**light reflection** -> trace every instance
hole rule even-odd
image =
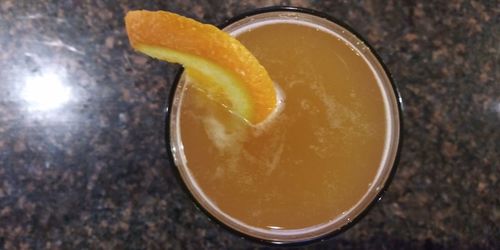
[[[37,75],[28,76],[22,89],[21,93],[21,97],[28,105],[28,109],[32,111],[49,111],[60,108],[69,101],[72,95],[71,90],[68,86],[64,85],[62,76],[53,71],[48,71]]]
[[[494,110],[500,115],[500,102],[496,102],[494,106]]]

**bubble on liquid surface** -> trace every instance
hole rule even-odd
[[[207,116],[203,118],[204,127],[207,134],[218,150],[223,151],[227,151],[240,143],[244,136],[242,131],[237,129],[233,131],[229,131],[225,125],[219,120],[212,116]]]

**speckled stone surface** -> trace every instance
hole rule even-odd
[[[404,145],[398,172],[384,197],[363,220],[343,234],[313,245],[309,248],[374,249],[416,248],[421,249],[500,249],[500,198],[499,175],[500,159],[500,4],[496,1],[250,1],[51,1],[1,0],[0,8],[0,249],[147,249],[258,248],[262,245],[241,239],[219,227],[195,207],[176,179],[164,147],[163,109],[177,67],[146,58],[132,51],[128,44],[124,30],[123,15],[130,9],[164,9],[216,24],[236,14],[258,7],[287,4],[320,10],[346,22],[365,36],[385,61],[400,89],[405,104]]]

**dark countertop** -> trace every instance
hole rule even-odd
[[[206,22],[217,23],[243,11],[273,4],[291,4],[323,11],[344,21],[359,31],[379,52],[399,86],[405,104],[404,143],[400,164],[393,182],[384,197],[363,220],[345,233],[314,246],[319,247],[392,249],[396,247],[415,248],[500,248],[500,190],[499,185],[500,147],[500,5],[495,1],[389,1],[268,1],[228,1],[216,7],[208,4],[217,1],[75,1],[50,1],[2,0],[0,7],[0,249],[129,249],[256,247],[261,245],[243,240],[220,228],[195,207],[176,179],[164,145],[163,108],[177,67],[149,59],[132,51],[124,33],[123,14],[130,9],[162,9],[177,12]]]

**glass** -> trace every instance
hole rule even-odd
[[[262,9],[236,17],[225,24],[223,30],[233,35],[239,36],[256,28],[267,24],[279,22],[298,22],[303,25],[313,27],[319,31],[329,33],[350,47],[358,56],[362,57],[375,77],[382,96],[384,109],[386,117],[384,147],[380,162],[372,182],[366,183],[369,187],[360,200],[351,207],[332,219],[310,227],[295,229],[283,229],[279,227],[270,227],[266,228],[250,226],[221,211],[214,202],[204,196],[203,191],[191,174],[187,164],[181,133],[180,119],[182,102],[187,83],[181,71],[178,76],[166,110],[166,138],[167,146],[182,182],[198,206],[210,217],[232,231],[249,238],[270,243],[283,244],[308,242],[341,232],[358,221],[382,195],[395,171],[396,165],[401,143],[401,99],[388,71],[374,51],[362,38],[346,25],[324,14],[310,10],[290,7],[274,7]]]

